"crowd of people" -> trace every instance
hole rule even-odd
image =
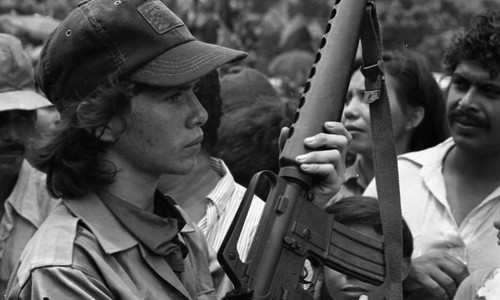
[[[265,169],[278,174],[281,142],[289,135],[301,94],[315,56],[310,42],[297,42],[306,29],[289,34],[282,52],[262,71],[245,64],[246,52],[207,42],[191,33],[179,16],[160,0],[90,0],[81,3],[45,36],[43,46],[34,58],[20,37],[0,32],[0,297],[8,299],[222,299],[235,288],[216,257],[253,175]],[[402,261],[404,300],[435,299],[475,300],[500,299],[500,123],[494,113],[500,113],[500,9],[480,13],[461,30],[445,52],[442,71],[451,79],[443,89],[424,56],[409,49],[391,49],[384,52],[383,69],[388,92],[398,164],[403,224]],[[323,132],[304,139],[304,145],[312,151],[295,157],[299,169],[318,178],[309,192],[314,204],[334,215],[336,221],[373,239],[383,238],[372,153],[373,149],[369,104],[364,101],[365,87],[361,57],[354,62],[341,120],[326,121]],[[314,298],[320,300],[384,300],[384,285],[375,287],[313,262],[304,267],[316,279]],[[248,256],[266,200],[255,195],[237,247],[242,260]]]

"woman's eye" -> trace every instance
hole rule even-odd
[[[345,103],[343,103],[347,106],[351,101],[353,97],[352,92],[349,91],[346,96]]]
[[[180,93],[176,93],[166,98],[165,101],[176,101],[180,98],[182,94]]]

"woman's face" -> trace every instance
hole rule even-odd
[[[342,120],[346,128],[351,134],[353,138],[350,150],[361,155],[371,155],[372,151],[372,140],[369,104],[363,102],[364,92],[365,94],[364,77],[358,69],[353,75],[351,79],[345,104]],[[410,121],[402,106],[396,92],[397,88],[397,79],[389,75],[386,75],[386,83],[392,119],[394,136],[398,150],[407,148],[412,132],[413,127],[408,126]]]
[[[342,120],[347,130],[349,131],[353,138],[350,148],[351,151],[363,155],[371,155],[372,143],[371,139],[370,116],[369,105],[363,102],[363,97],[365,92],[364,77],[358,69],[353,75],[350,82],[346,99]]]

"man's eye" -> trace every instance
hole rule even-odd
[[[28,122],[30,118],[26,115],[19,115],[16,119],[17,122],[21,122],[24,123]]]
[[[455,88],[459,90],[464,90],[468,89],[469,85],[467,81],[466,81],[461,78],[454,77],[453,79],[452,77],[451,85]]]
[[[483,89],[486,95],[493,98],[499,98],[500,96],[500,89],[491,85],[487,85],[483,87]]]

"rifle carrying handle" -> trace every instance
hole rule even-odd
[[[232,282],[236,290],[240,289],[242,286],[241,278],[243,278],[248,264],[242,261],[237,249],[237,245],[250,208],[253,200],[263,186],[270,186],[272,187],[276,185],[276,175],[269,171],[262,171],[254,175],[244,195],[239,207],[217,254],[217,259]],[[250,256],[251,252],[247,255]]]

